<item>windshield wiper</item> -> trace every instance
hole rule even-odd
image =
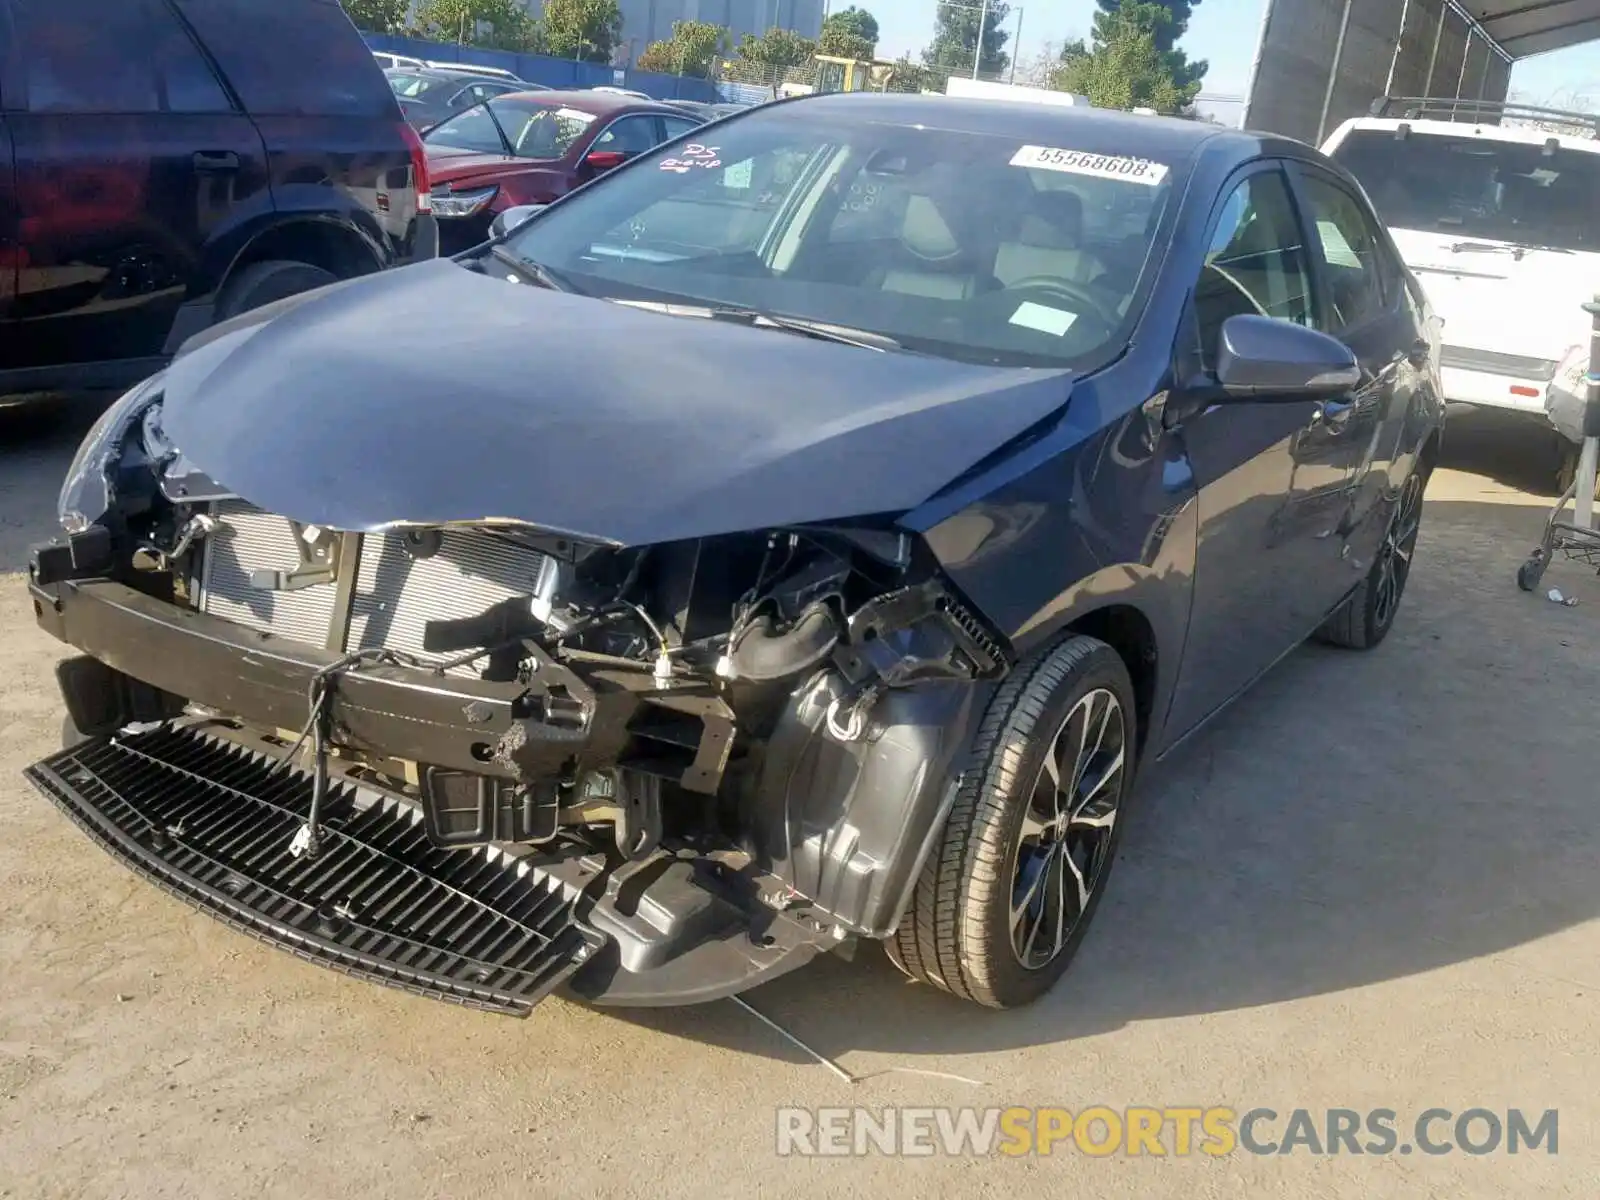
[[[856,327],[772,314],[758,310],[728,306],[708,306],[706,312],[712,319],[738,322],[755,327],[766,326],[807,337],[881,352],[904,351],[902,344],[891,336]]]
[[[669,315],[726,321],[756,327],[767,327],[821,340],[882,352],[918,353],[906,349],[903,344],[888,335],[856,327],[775,314],[740,306],[708,304],[701,302],[685,303],[615,298],[614,302],[625,306]]]
[[[1539,250],[1554,253],[1573,253],[1567,249],[1528,242],[1507,241],[1496,243],[1472,242],[1461,241],[1450,245],[1451,253],[1472,252],[1495,253],[1510,253],[1516,261],[1520,261],[1529,250]]]
[[[586,294],[567,278],[532,260],[523,258],[497,244],[490,247],[490,255],[501,263],[511,268],[526,282],[552,290],[577,294]]]

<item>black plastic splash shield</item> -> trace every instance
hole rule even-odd
[[[522,1016],[569,977],[608,939],[575,919],[571,894],[561,883],[492,848],[444,850],[429,843],[419,812],[389,796],[330,780],[321,853],[314,860],[292,857],[287,849],[310,804],[310,777],[275,760],[201,731],[166,727],[87,741],[28,767],[26,777],[114,857],[173,894],[245,933],[351,975],[466,1006]]]

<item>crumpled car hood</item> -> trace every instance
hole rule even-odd
[[[502,280],[438,260],[331,286],[234,319],[191,341],[168,371],[162,427],[190,462],[255,505],[303,522],[354,532],[396,525],[514,521],[596,542],[631,545],[908,510],[1065,404],[1071,384],[1066,372],[991,368],[841,346],[776,331],[656,313]]]

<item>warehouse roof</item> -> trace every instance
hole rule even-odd
[[[1485,33],[1516,59],[1600,39],[1600,0],[1460,0],[1461,5],[1481,23]]]

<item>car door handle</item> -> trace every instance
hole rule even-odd
[[[240,160],[237,153],[230,151],[211,152],[199,151],[193,154],[192,162],[196,170],[204,172],[214,172],[237,171],[240,166]]]

